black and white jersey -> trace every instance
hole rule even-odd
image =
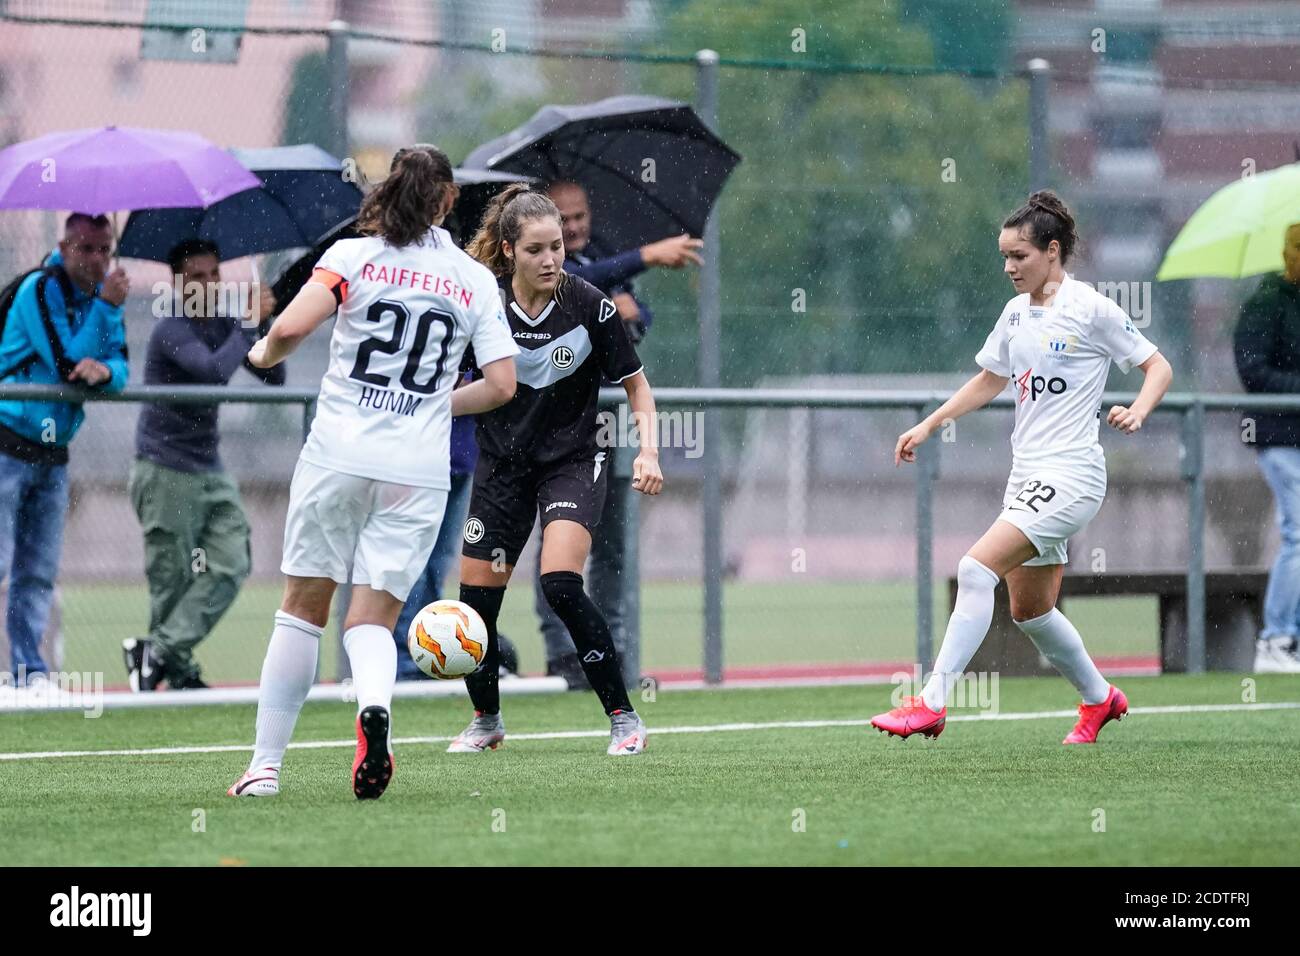
[[[478,416],[476,436],[481,449],[491,456],[543,463],[556,462],[598,451],[598,393],[603,378],[617,384],[643,368],[613,302],[585,280],[565,274],[552,300],[532,319],[516,302],[509,278],[501,281],[508,327],[520,352],[515,358],[518,385],[515,397],[503,406]],[[466,365],[473,366],[473,352],[466,355]]]

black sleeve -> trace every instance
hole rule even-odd
[[[565,271],[580,277],[598,288],[619,291],[613,287],[621,286],[646,269],[639,247],[616,255],[597,259],[582,264],[571,260],[565,263]]]
[[[1262,288],[1251,296],[1244,305],[1234,335],[1234,356],[1243,387],[1249,392],[1292,393],[1300,392],[1300,374],[1277,368],[1274,357],[1277,330],[1280,317],[1280,304]]]
[[[261,368],[250,365],[245,356],[243,367],[249,372],[266,384],[273,386],[282,386],[287,382],[287,372],[286,363],[282,362],[269,368]]]
[[[269,368],[261,368],[250,365],[245,355],[243,366],[246,370],[266,384],[274,386],[283,386],[287,380],[287,362],[282,362]],[[274,320],[274,316],[264,316],[258,326],[255,335],[248,336],[249,348],[259,338],[265,337]],[[239,325],[239,332],[243,332],[243,326]]]
[[[642,363],[613,302],[593,287],[587,286],[582,290],[586,298],[584,305],[593,346],[605,377],[609,382],[617,383],[641,370]]]

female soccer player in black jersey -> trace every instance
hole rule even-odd
[[[640,450],[633,466],[633,488],[647,495],[657,495],[664,484],[658,461],[655,404],[648,381],[614,304],[592,285],[561,270],[565,256],[559,211],[547,196],[518,183],[495,197],[467,251],[499,276],[503,317],[521,353],[516,358],[518,388],[511,402],[478,416],[477,435],[480,451],[464,535],[460,600],[474,608],[486,623],[490,642],[481,667],[466,680],[477,716],[451,744],[448,752],[483,752],[505,740],[498,688],[497,617],[511,572],[539,514],[542,526],[541,581],[545,598],[569,630],[590,683],[611,721],[610,755],[635,755],[646,747],[646,727],[631,707],[606,620],[584,590],[582,574],[591,546],[591,532],[601,513],[607,475],[596,406],[602,379],[623,384],[639,434]],[[453,393],[453,415],[460,412]]]

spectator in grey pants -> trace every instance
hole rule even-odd
[[[251,568],[250,530],[235,481],[225,471],[219,455],[218,404],[152,403],[143,408],[137,422],[136,452],[127,487],[144,535],[145,568],[150,598],[149,636],[125,640],[122,646],[129,685],[134,692],[156,690],[164,680],[174,689],[205,689],[193,650],[207,637],[235,599]],[[151,331],[145,362],[146,385],[226,385],[239,368],[246,368],[269,385],[285,384],[284,365],[258,370],[245,362],[259,328],[234,315],[208,314],[210,293],[220,289],[220,253],[215,243],[195,238],[182,241],[169,253],[169,264],[181,291]],[[273,300],[266,295],[258,304],[268,319]]]
[[[653,319],[649,309],[635,297],[632,278],[651,267],[681,268],[690,263],[701,264],[702,241],[683,234],[610,256],[593,236],[590,206],[585,188],[573,182],[556,182],[547,191],[561,213],[566,258],[564,271],[589,281],[612,299],[634,345],[643,339]],[[631,489],[631,468],[637,447],[614,447],[609,450],[609,474],[603,513],[594,534],[586,579],[590,596],[607,620],[615,647],[625,667],[639,658],[628,645],[623,586],[625,554],[625,525]],[[564,676],[571,689],[584,689],[588,686],[571,637],[542,594],[541,586],[535,582],[535,605],[546,648],[548,675]],[[629,687],[639,679],[639,674],[623,674]]]
[[[1297,637],[1300,633],[1300,414],[1260,413],[1256,416],[1256,443],[1260,468],[1274,495],[1282,543],[1271,570],[1264,603],[1264,625],[1256,644],[1255,672],[1300,673],[1300,653],[1297,649]],[[1234,351],[1239,374],[1246,390],[1253,393],[1287,393],[1300,396],[1300,222],[1286,230],[1283,252],[1284,272],[1267,275],[1243,307],[1234,338]]]

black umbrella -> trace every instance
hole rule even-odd
[[[710,211],[726,179],[741,157],[708,129],[687,103],[646,96],[617,96],[589,104],[544,107],[520,127],[473,150],[463,166],[514,172],[547,182],[574,181],[586,188],[593,214],[593,229],[609,247],[621,251],[684,232],[700,237]]]
[[[444,225],[460,245],[468,240],[478,225],[492,197],[509,183],[529,181],[527,176],[474,169],[453,169],[454,180],[460,188],[459,197]],[[354,215],[317,239],[309,252],[285,268],[272,287],[279,308],[288,303],[308,280],[315,265],[326,250],[336,241],[357,236]]]
[[[262,187],[244,190],[205,208],[146,209],[131,213],[119,244],[120,256],[166,262],[168,251],[185,238],[203,238],[215,242],[225,260],[256,254],[308,246],[356,215],[363,195],[357,185],[344,178],[341,161],[312,144],[274,148],[230,150],[235,157],[261,180]]]

